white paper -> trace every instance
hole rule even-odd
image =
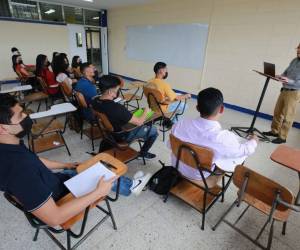
[[[75,197],[80,197],[94,191],[101,177],[104,176],[104,180],[107,180],[115,176],[115,173],[106,168],[102,163],[99,162],[77,175],[63,183],[65,184],[65,185]]]
[[[246,157],[245,155],[245,157],[237,158],[234,159],[230,158],[216,159],[214,162],[219,168],[227,172],[234,172],[236,166],[241,164],[245,161]]]
[[[51,106],[50,110],[39,112],[31,114],[30,113],[30,118],[33,119],[45,118],[46,117],[58,115],[75,111],[76,109],[76,107],[70,103],[60,103],[62,104],[58,104]]]

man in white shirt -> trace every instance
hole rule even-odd
[[[239,137],[233,133],[227,130],[222,130],[220,123],[218,121],[224,111],[223,96],[220,90],[213,88],[208,88],[199,92],[197,100],[197,109],[200,113],[200,117],[192,119],[185,119],[180,121],[173,126],[171,133],[176,137],[182,141],[209,148],[213,150],[214,154],[213,163],[225,171],[234,171],[235,166],[244,161],[246,157],[254,153],[259,139],[254,135],[249,136],[248,140],[241,142]],[[198,170],[184,164],[185,163],[180,162],[179,167],[179,171],[188,178],[195,180],[201,180],[201,176]],[[172,163],[175,167],[176,160],[175,156],[172,153]],[[207,178],[211,173],[205,172],[203,177]]]

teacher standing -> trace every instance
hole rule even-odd
[[[300,100],[300,43],[297,48],[297,58],[293,59],[287,69],[283,73],[282,75],[277,76],[282,83],[282,87],[275,107],[274,114],[271,127],[271,131],[262,133],[267,136],[277,137],[271,142],[277,144],[285,143],[289,130],[292,126],[295,116],[296,112],[297,104]]]

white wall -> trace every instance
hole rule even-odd
[[[31,23],[26,23],[0,20],[0,30],[1,34],[0,41],[0,79],[16,77],[16,75],[12,68],[11,56],[11,47],[17,47],[22,54],[23,60],[26,64],[35,64],[37,54],[44,54],[48,56],[51,61],[53,51],[65,52],[65,53],[69,54],[69,50],[68,31],[66,25],[54,25]]]
[[[81,57],[82,61],[85,62],[87,61],[86,40],[86,38],[84,26],[80,25],[78,25],[68,24],[67,27],[68,31],[69,49],[70,53],[68,54],[70,62],[71,62],[73,56],[77,55]],[[82,35],[82,47],[77,47],[76,34],[77,33],[81,33]]]

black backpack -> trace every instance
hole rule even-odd
[[[169,190],[178,183],[178,182],[180,178],[178,170],[172,166],[166,166],[162,165],[164,166],[152,176],[149,182],[149,188],[154,192],[161,195],[165,195],[168,194]]]

